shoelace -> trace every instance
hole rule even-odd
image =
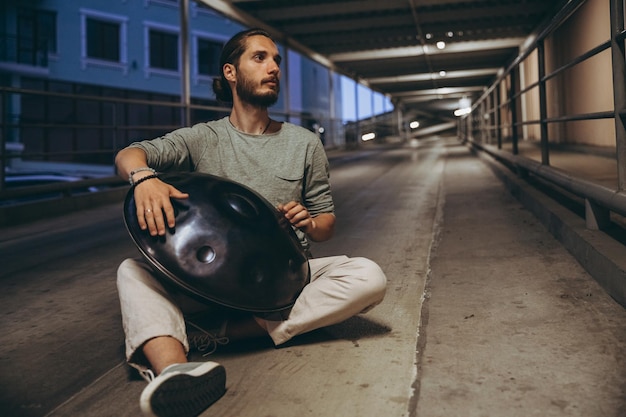
[[[150,382],[155,379],[156,376],[155,376],[154,372],[150,369],[140,369],[139,372],[142,377],[148,382]]]
[[[195,347],[200,352],[204,352],[202,356],[205,357],[215,352],[220,345],[225,345],[229,343],[229,338],[225,336],[221,336],[208,332],[191,321],[187,320],[187,323],[199,331],[201,334],[191,334],[189,340],[189,344]],[[220,330],[220,334],[225,334],[226,324],[225,321]]]

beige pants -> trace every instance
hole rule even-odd
[[[284,319],[259,319],[276,345],[284,343],[296,335],[341,322],[359,313],[367,311],[382,301],[386,287],[386,277],[378,265],[367,258],[350,258],[346,256],[335,256],[310,259],[311,281],[303,290],[293,306]],[[168,292],[155,277],[151,268],[143,259],[127,259],[119,266],[117,284],[120,300],[126,347],[127,360],[132,363],[136,352],[146,341],[159,336],[171,336],[180,341],[188,353],[189,347],[186,334],[184,315],[198,311],[199,303],[190,298]]]

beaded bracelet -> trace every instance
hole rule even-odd
[[[157,174],[153,174],[141,178],[137,181],[133,183],[133,187],[136,187],[143,182],[150,179],[157,178],[158,178],[158,176]]]
[[[156,172],[153,168],[147,167],[142,167],[131,171],[129,175],[129,182],[131,186],[135,185],[133,178],[134,175],[140,172],[149,171],[153,174],[157,175],[156,174]]]

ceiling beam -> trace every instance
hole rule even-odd
[[[371,60],[412,57],[418,56],[426,54],[435,55],[457,53],[468,53],[480,51],[513,48],[517,48],[524,42],[525,38],[507,38],[503,39],[499,39],[479,41],[455,42],[450,43],[442,50],[427,46],[414,46],[385,49],[376,49],[363,51],[339,53],[329,55],[328,58],[333,62],[350,62]]]
[[[479,86],[472,87],[447,87],[432,89],[419,90],[411,91],[407,91],[396,93],[391,94],[393,97],[400,98],[404,101],[409,102],[412,100],[419,101],[419,98],[426,96],[436,96],[434,97],[445,96],[451,94],[467,93],[474,92],[480,92],[484,91],[485,87]]]
[[[286,46],[333,70],[338,72],[342,71],[324,56],[316,52],[301,44],[291,37],[260,20],[244,12],[240,9],[232,5],[232,1],[220,0],[195,0],[208,6],[227,17],[244,25],[250,27],[262,28],[275,37],[276,41],[281,42]]]
[[[392,83],[396,84],[409,82],[435,80],[443,80],[476,77],[497,74],[500,68],[485,68],[483,69],[449,71],[444,74],[446,75],[441,75],[437,73],[427,73],[403,75],[386,77],[368,78],[368,82],[373,85],[377,84]]]
[[[282,5],[275,7],[264,7],[258,11],[259,18],[268,21],[292,20],[297,19],[312,19],[317,17],[330,16],[339,16],[343,14],[366,14],[376,12],[394,10],[404,10],[408,9],[408,4],[407,0],[363,0],[358,2],[350,1],[328,3],[325,5],[319,4],[290,6]],[[265,4],[271,4],[266,1]],[[236,1],[231,2],[236,4]]]

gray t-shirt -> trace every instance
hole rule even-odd
[[[159,172],[190,172],[194,171],[211,174],[238,182],[256,191],[275,206],[293,200],[302,203],[313,216],[323,213],[333,213],[334,206],[330,190],[328,161],[322,143],[316,135],[301,127],[285,122],[278,132],[264,135],[251,135],[237,131],[226,117],[219,120],[197,124],[191,127],[178,129],[159,138],[134,143],[130,145],[141,148],[146,152],[148,165]],[[306,249],[309,245],[303,233],[296,231]]]

